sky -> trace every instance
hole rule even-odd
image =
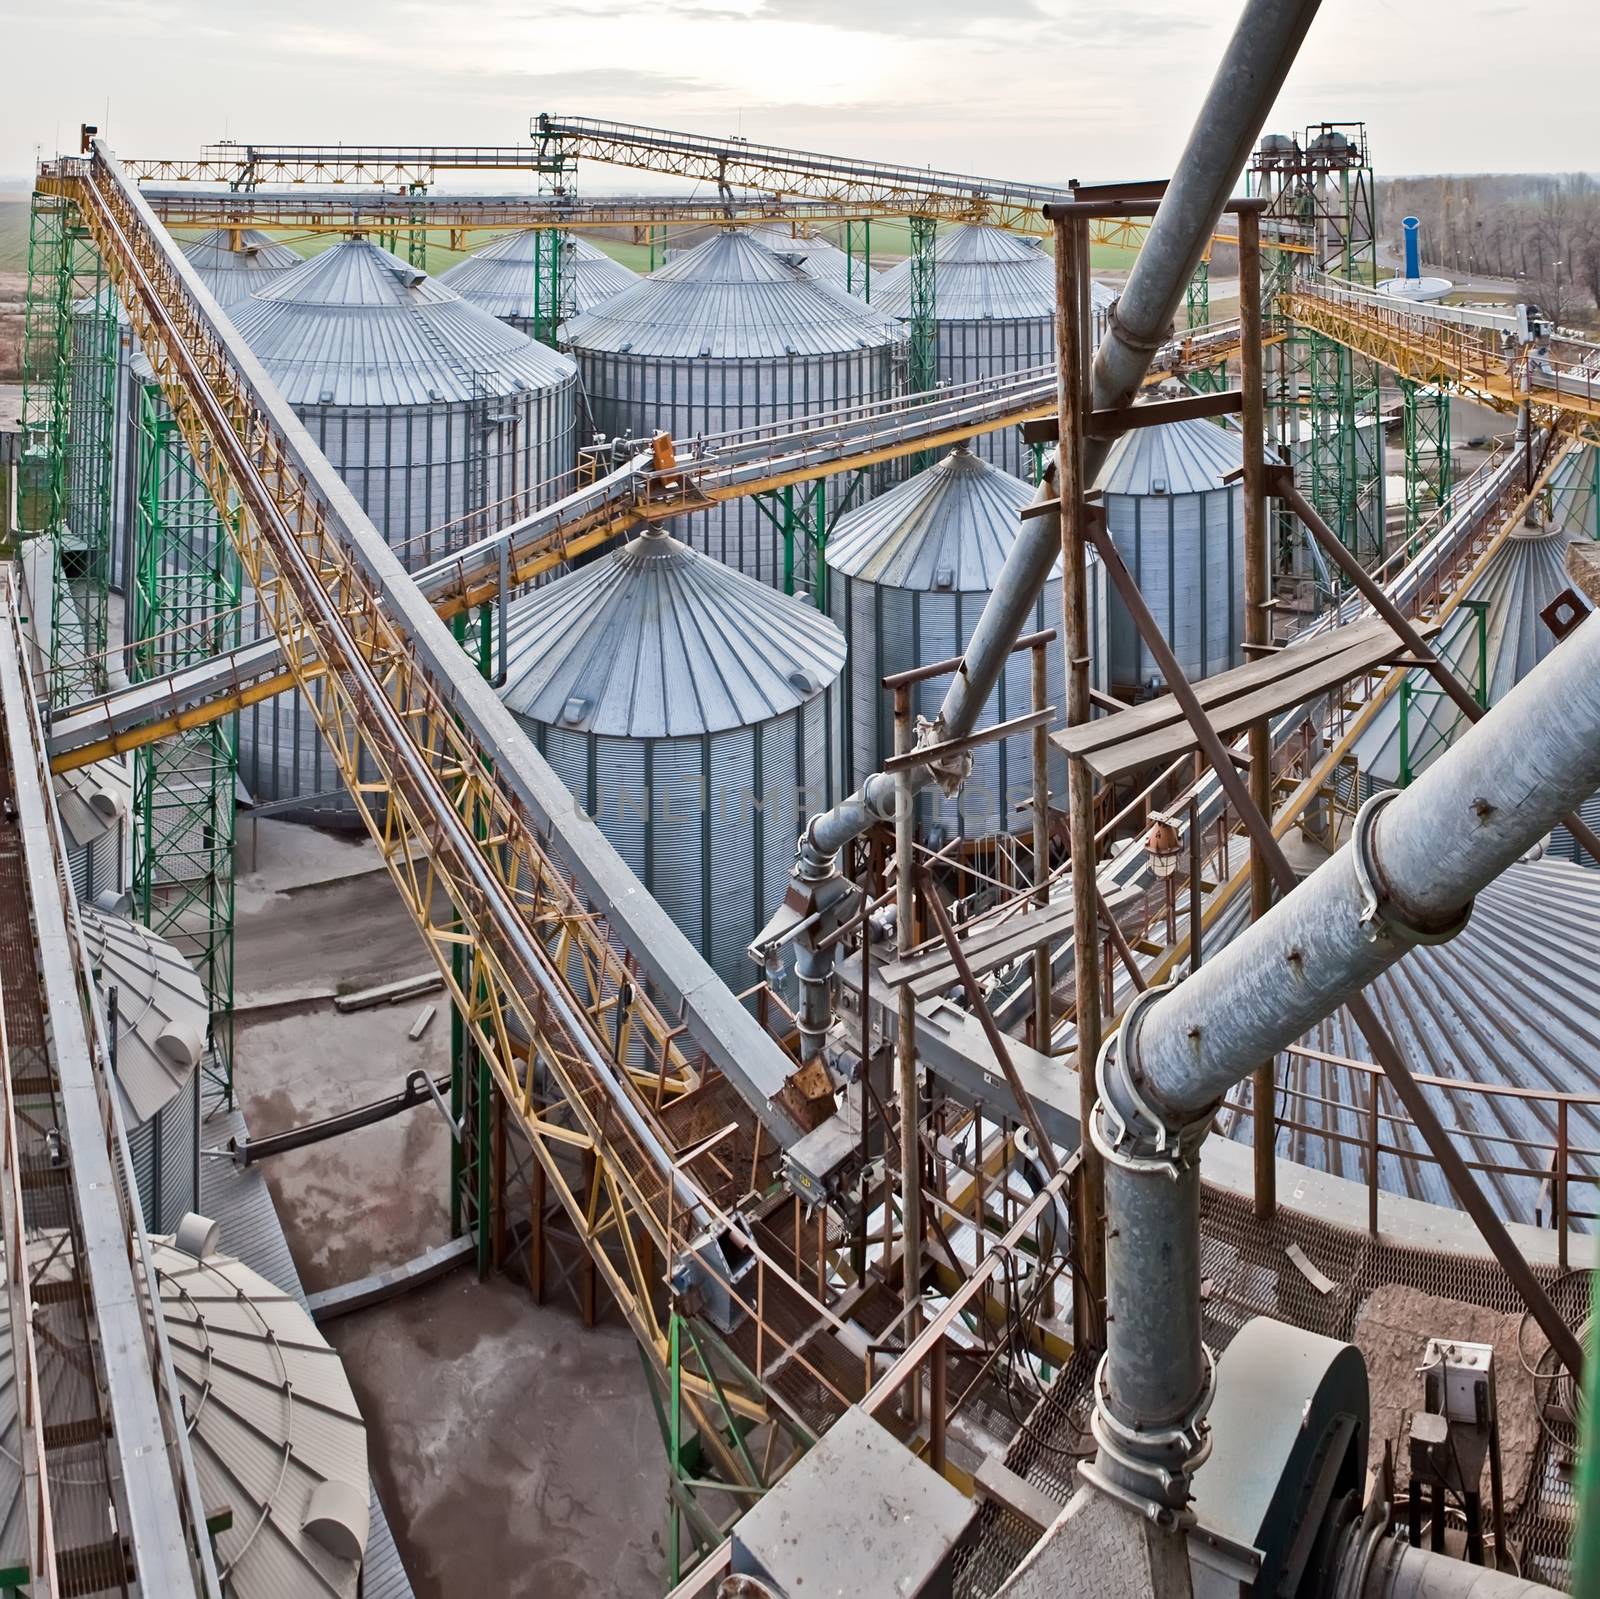
[[[0,0],[0,55],[10,66],[0,104],[0,178],[24,179],[38,150],[75,149],[79,122],[98,122],[120,154],[181,157],[223,137],[262,142],[508,143],[526,140],[530,115],[548,110],[1042,182],[1143,177],[1170,172],[1243,0],[550,0]],[[1366,120],[1377,173],[1600,169],[1600,120],[1593,115],[1592,65],[1600,45],[1600,7],[1592,0],[1324,0],[1268,127],[1291,130],[1319,120]],[[598,170],[579,179],[591,192],[639,185],[639,179]]]

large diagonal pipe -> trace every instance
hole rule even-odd
[[[1094,359],[1091,396],[1097,410],[1130,404],[1176,314],[1186,289],[1316,12],[1320,0],[1248,0]],[[1025,518],[941,707],[935,731],[941,741],[970,734],[1061,550],[1058,514]],[[894,778],[877,772],[845,802],[813,818],[800,845],[795,873],[798,888],[811,905],[824,909],[837,895],[837,856],[846,844],[880,820],[892,818],[896,788]],[[832,954],[802,935],[797,962],[802,1050],[808,1056],[818,1053],[831,1018]],[[1091,480],[1104,462],[1111,440],[1095,438],[1085,445],[1085,472]],[[1047,503],[1056,497],[1052,471],[1040,486],[1035,503]],[[913,774],[918,787],[929,779],[926,767]]]
[[[1361,809],[1348,845],[1192,976],[1137,997],[1099,1061],[1100,1098],[1091,1133],[1107,1161],[1108,1214],[1116,1219],[1107,1233],[1108,1348],[1097,1378],[1094,1426],[1100,1449],[1089,1474],[1113,1492],[1145,1503],[1159,1519],[1176,1516],[1188,1499],[1190,1475],[1207,1453],[1204,1419],[1212,1382],[1201,1335],[1198,1155],[1220,1101],[1262,1059],[1272,1057],[1347,1002],[1418,942],[1443,942],[1465,925],[1474,896],[1600,786],[1600,622],[1585,623],[1407,790],[1382,793]],[[1556,1343],[1573,1366],[1582,1358],[1570,1336]]]

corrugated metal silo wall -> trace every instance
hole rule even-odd
[[[1186,675],[1195,681],[1242,663],[1243,657],[1243,584],[1244,538],[1242,493],[1234,487],[1198,494],[1105,496],[1107,523],[1117,548]],[[1108,595],[1106,677],[1113,694],[1146,693],[1149,682],[1162,676],[1121,600],[1113,592]]]
[[[115,329],[115,370],[111,397],[110,442],[113,460],[109,503],[102,504],[101,461],[95,449],[75,445],[68,453],[66,524],[81,537],[103,522],[107,544],[107,575],[111,588],[124,589],[130,544],[135,458],[130,418],[137,403],[137,387],[131,368],[134,340],[131,330],[119,315]],[[71,377],[72,437],[92,436],[101,423],[96,415],[101,403],[96,387],[101,380],[94,358],[97,340],[106,335],[104,319],[79,306],[73,316],[74,359]]]
[[[936,320],[936,371],[941,384],[956,386],[1054,361],[1054,319],[1045,317],[1033,319]],[[971,448],[976,455],[1025,481],[1033,481],[1031,452],[1024,445],[1016,426],[1009,427],[972,439]]]
[[[411,570],[487,535],[568,491],[575,457],[576,384],[570,381],[547,390],[426,408],[297,407],[298,415],[402,562]],[[353,824],[354,812],[309,706],[296,691],[247,708],[240,713],[239,756],[241,780],[254,799],[292,817]],[[247,640],[270,633],[270,627],[247,598],[243,637]]]
[[[796,709],[759,724],[689,738],[633,739],[597,736],[520,719],[547,760],[626,862],[718,974],[736,993],[750,987],[760,974],[745,954],[748,945],[785,891],[797,840],[808,817],[839,796],[842,688],[837,681]]]
[[[172,1232],[187,1211],[199,1211],[199,1127],[200,1075],[197,1071],[176,1097],[146,1123],[127,1129],[133,1179],[147,1231]]]
[[[880,585],[834,572],[830,586],[830,611],[849,645],[850,713],[846,720],[846,765],[852,789],[859,787],[894,750],[893,696],[882,687],[882,677],[962,653],[989,596],[984,592],[928,592]],[[925,836],[934,827],[973,838],[1032,827],[1031,815],[1014,813],[1014,803],[1032,798],[1031,736],[1025,733],[973,750],[973,770],[959,797],[949,797],[931,785],[919,797],[918,819]],[[1054,629],[1057,635],[1046,651],[1047,690],[1058,712],[1054,725],[1065,724],[1061,583],[1055,576],[1045,586],[1030,615],[1029,631]],[[1031,711],[1031,651],[1011,655],[996,690],[984,707],[976,726],[986,727]],[[1096,686],[1104,688],[1105,612],[1103,569],[1096,562],[1090,569],[1090,638],[1094,641],[1091,674]],[[948,677],[921,684],[914,692],[913,713],[931,719],[936,715],[948,687]],[[1052,792],[1065,792],[1065,758],[1051,748],[1049,776]]]
[[[578,363],[588,412],[585,424],[610,437],[628,434],[644,439],[663,429],[672,433],[682,457],[696,438],[750,426],[784,421],[855,402],[893,396],[899,383],[901,346],[891,344],[825,356],[689,360],[567,349]],[[754,501],[746,496],[674,523],[674,532],[687,544],[756,579],[781,588],[785,579],[782,536]],[[808,552],[796,547],[796,586],[810,586]]]

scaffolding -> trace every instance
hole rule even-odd
[[[203,1068],[206,1091],[223,1108],[233,1105],[234,1023],[234,858],[237,769],[237,716],[179,729],[170,738],[141,746],[134,754],[133,896],[137,916],[184,954],[206,988],[210,1021]],[[137,396],[134,536],[129,601],[130,662],[135,681],[155,679],[236,648],[240,641],[240,585],[238,560],[206,483],[155,384],[141,384]]]
[[[24,318],[22,449],[19,505],[22,534],[48,537],[54,548],[48,654],[49,694],[54,705],[104,692],[115,497],[115,461],[119,335],[116,301],[102,260],[72,201],[36,193],[30,217],[28,284]]]

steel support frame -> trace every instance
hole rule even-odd
[[[914,216],[908,219],[909,247],[908,296],[908,390],[913,394],[929,393],[937,387],[936,271],[935,266],[936,222],[930,217]],[[912,457],[912,472],[918,471],[931,462],[931,457],[925,454]]]
[[[1450,403],[1448,393],[1439,385],[1423,385],[1402,377],[1400,384],[1405,465],[1406,519],[1405,523],[1408,558],[1414,557],[1420,528],[1437,514],[1449,515],[1453,475]]]
[[[37,193],[31,210],[27,299],[24,316],[21,518],[23,532],[47,536],[54,545],[48,663],[51,703],[64,704],[104,691],[115,484],[116,379],[119,341],[116,310],[106,269],[76,207],[68,197]]]
[[[177,948],[194,968],[208,996],[208,1033],[202,1068],[209,1093],[227,1109],[233,1105],[234,935],[234,859],[237,770],[237,716],[231,716],[181,729],[168,739],[143,745],[134,754],[133,898],[139,919]],[[131,674],[136,682],[153,679],[237,647],[240,641],[240,583],[237,557],[205,481],[155,384],[144,384],[137,396],[133,559],[128,588],[128,631]]]
[[[846,292],[853,294],[859,293],[866,304],[871,304],[872,275],[871,252],[871,217],[858,220],[847,220],[844,225],[846,264]]]

